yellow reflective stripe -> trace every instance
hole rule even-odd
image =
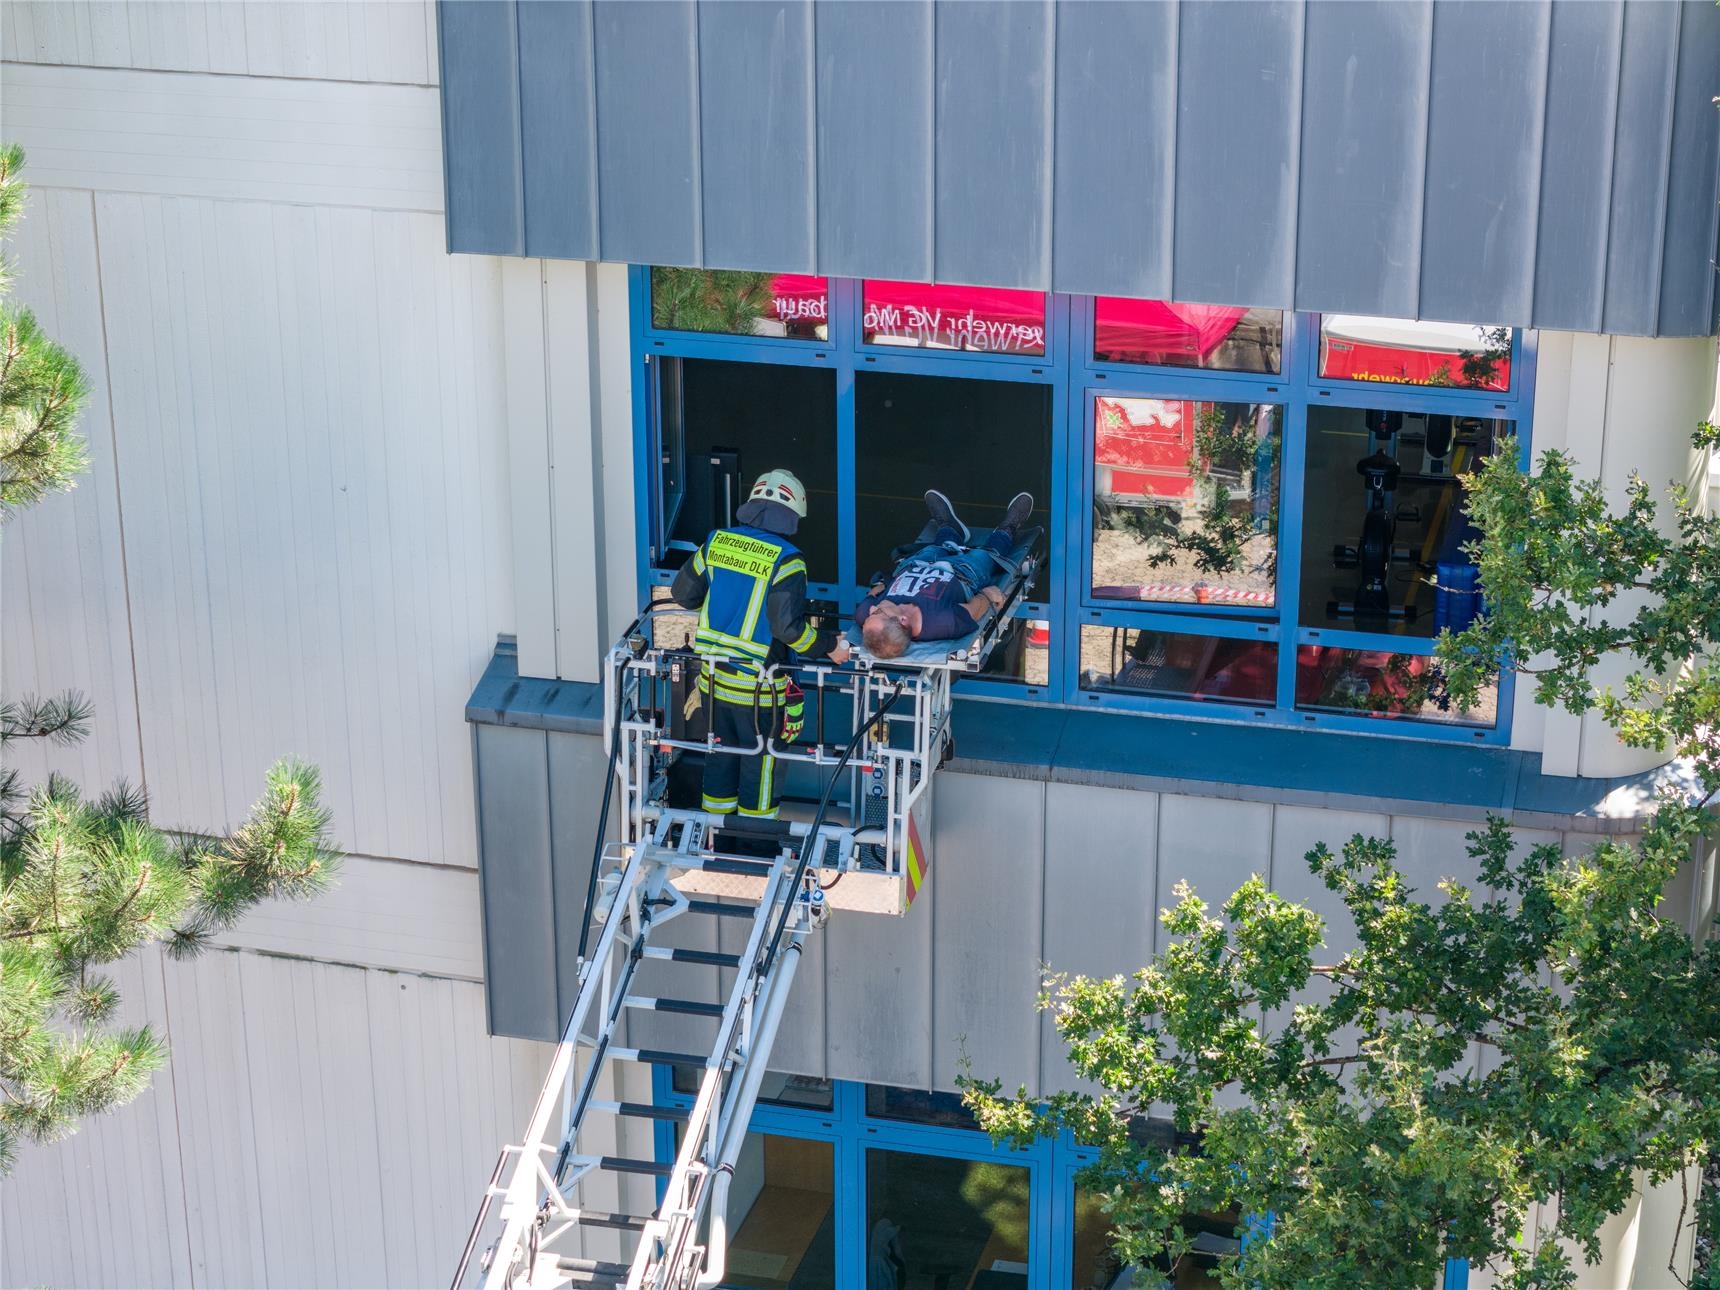
[[[731,652],[762,659],[768,655],[768,646],[754,641],[731,635],[702,624],[695,634],[695,648],[705,653],[720,653]]]
[[[818,637],[816,631],[809,622],[804,632],[789,647],[797,652],[803,652],[812,646]]]
[[[705,573],[706,567],[703,546],[693,552],[692,563],[695,572],[701,574]]]
[[[702,809],[708,813],[717,814],[726,814],[734,812],[738,806],[738,798],[714,798],[707,796],[702,796]]]
[[[740,635],[750,640],[756,632],[760,614],[764,606],[770,583],[768,577],[755,578],[746,614],[741,626]]]
[[[796,557],[784,562],[780,565],[772,579],[773,585],[796,573],[806,576],[807,568],[803,559]]]

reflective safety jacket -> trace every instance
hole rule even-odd
[[[815,629],[808,620],[806,597],[806,565],[797,548],[784,537],[747,524],[714,530],[678,573],[671,588],[672,598],[683,607],[700,611],[694,649],[707,657],[699,688],[731,702],[775,704],[783,693],[787,677],[778,677],[773,691],[759,686],[763,667],[788,663],[791,653],[810,659],[824,658],[837,643],[835,631]]]

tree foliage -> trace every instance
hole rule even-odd
[[[755,325],[768,314],[772,303],[771,290],[774,274],[734,270],[710,270],[657,266],[651,272],[653,325],[661,329],[748,335],[754,333]]]
[[[58,775],[28,790],[16,765],[0,764],[0,1175],[9,1171],[22,1140],[50,1141],[74,1132],[83,1119],[138,1097],[167,1055],[151,1028],[116,1025],[119,991],[106,969],[153,941],[176,957],[192,956],[263,898],[310,896],[329,884],[341,856],[332,848],[315,768],[285,760],[269,771],[263,794],[240,829],[220,837],[171,833],[150,825],[144,793],[123,783],[92,800]],[[43,335],[28,310],[0,304],[5,353],[0,358],[0,516],[72,487],[86,460],[74,426],[88,387],[74,358]],[[89,732],[93,709],[83,694],[73,693],[0,701],[0,752],[14,752],[24,742],[74,744]],[[21,153],[14,147],[0,150],[0,232],[22,212]]]
[[[1471,834],[1465,871],[1480,879],[1419,894],[1403,877],[1391,842],[1355,836],[1337,852],[1318,845],[1306,860],[1343,906],[1349,954],[1321,956],[1329,931],[1321,915],[1250,880],[1213,912],[1186,884],[1162,916],[1169,947],[1133,978],[1050,977],[1042,996],[1077,1074],[1100,1090],[1035,1100],[970,1074],[963,1087],[982,1124],[1001,1140],[1022,1141],[1068,1129],[1099,1152],[1083,1180],[1103,1198],[1121,1260],[1164,1269],[1191,1255],[1188,1215],[1233,1212],[1259,1219],[1243,1252],[1222,1258],[1217,1275],[1229,1287],[1431,1287],[1447,1257],[1469,1258],[1518,1289],[1575,1285],[1571,1254],[1595,1260],[1601,1224],[1624,1208],[1643,1181],[1683,1180],[1720,1144],[1720,945],[1662,909],[1663,894],[1713,820],[1700,804],[1673,796],[1659,802],[1639,841],[1609,840],[1569,859],[1550,845],[1519,849],[1500,819]],[[1510,442],[1465,481],[1485,614],[1461,634],[1442,636],[1436,651],[1453,702],[1468,707],[1503,668],[1532,674],[1541,703],[1601,714],[1627,742],[1689,757],[1706,794],[1720,786],[1720,677],[1705,657],[1720,633],[1720,529],[1675,486],[1664,517],[1645,482],[1634,479],[1619,510],[1556,451],[1526,472]],[[1609,656],[1623,657],[1630,671],[1615,692],[1593,676]],[[1146,1115],[1172,1117],[1176,1139],[1139,1132]],[[1686,1223],[1718,1207],[1686,1191]],[[1698,1284],[1720,1287],[1720,1276],[1699,1266]],[[1704,424],[1695,446],[1712,446],[1717,432]]]

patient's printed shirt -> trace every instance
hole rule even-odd
[[[868,595],[856,608],[855,623],[861,626],[879,601],[888,600],[897,604],[913,603],[920,607],[923,627],[915,638],[921,640],[957,639],[975,630],[976,624],[964,606],[968,598],[954,568],[948,560],[926,560],[916,557],[901,563],[882,595]]]

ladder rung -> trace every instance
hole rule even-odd
[[[579,1225],[629,1231],[643,1231],[647,1220],[639,1216],[617,1213],[604,1213],[580,1210]]]
[[[597,1110],[606,1110],[613,1114],[664,1121],[685,1122],[690,1116],[690,1109],[683,1107],[657,1106],[650,1104],[624,1101],[607,1103],[592,1103],[591,1108]]]
[[[667,1177],[673,1170],[673,1165],[649,1160],[605,1156],[599,1158],[599,1164],[602,1169],[614,1172],[649,1175],[661,1177]]]
[[[714,901],[700,900],[689,900],[688,912],[707,915],[720,916],[754,918],[757,912],[757,905],[735,904],[726,904]]]
[[[666,960],[711,966],[738,967],[740,963],[739,955],[692,949],[657,947],[647,946],[642,953],[645,958]]]
[[[557,1260],[557,1269],[571,1279],[573,1284],[615,1286],[623,1285],[630,1271],[629,1265],[624,1264],[570,1257],[562,1257]]]
[[[708,872],[764,878],[769,876],[775,866],[771,861],[720,855],[705,860],[701,867]]]
[[[702,1069],[706,1065],[707,1057],[699,1054],[640,1048],[636,1049],[616,1048],[610,1050],[610,1055],[619,1060],[630,1060],[648,1064],[689,1066]]]
[[[717,1018],[724,1014],[724,1005],[717,1003],[709,1003],[692,1000],[669,998],[654,998],[638,996],[627,996],[625,1003],[628,1007],[642,1010]]]

